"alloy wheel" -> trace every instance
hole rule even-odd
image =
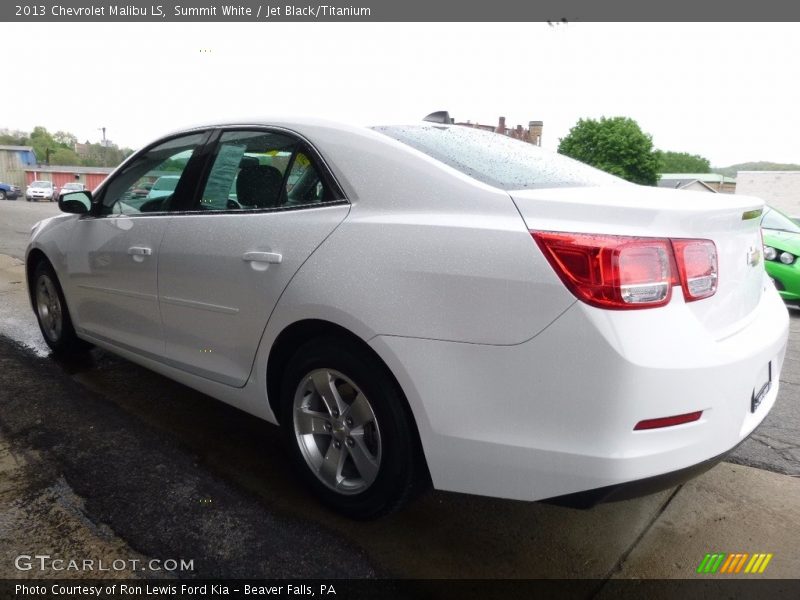
[[[293,404],[293,425],[297,444],[307,465],[320,481],[335,492],[347,495],[359,494],[370,487],[376,478],[380,469],[382,449],[381,434],[373,407],[367,397],[353,381],[345,375],[332,369],[316,369],[302,378],[295,392]]]
[[[37,313],[44,332],[50,341],[57,342],[61,337],[63,325],[63,316],[61,303],[55,285],[49,276],[44,274],[39,277],[36,287],[36,303]]]

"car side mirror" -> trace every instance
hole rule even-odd
[[[92,204],[92,195],[90,191],[86,190],[66,193],[60,193],[58,203],[59,208],[62,212],[76,214],[86,214],[90,212]]]

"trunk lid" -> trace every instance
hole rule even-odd
[[[763,209],[764,202],[757,198],[738,195],[705,193],[630,185],[617,185],[605,187],[582,187],[522,190],[509,192],[527,226],[531,230],[675,238],[713,239],[718,253],[718,285],[716,293],[708,298],[688,303],[687,306],[708,331],[718,339],[726,337],[743,326],[760,301],[766,285],[759,217],[746,213]],[[680,288],[673,289],[672,302],[684,302]]]

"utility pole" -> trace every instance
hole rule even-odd
[[[103,159],[102,161],[105,168],[107,165],[107,150],[106,131],[106,127],[97,128],[102,131],[102,135]]]

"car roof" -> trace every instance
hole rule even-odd
[[[433,126],[445,127],[449,126],[422,121],[406,121],[368,124],[351,121],[338,121],[319,117],[291,115],[269,115],[250,118],[213,120],[192,125],[171,131],[158,137],[158,140],[174,136],[217,127],[270,127],[283,128],[303,135],[313,130],[318,131],[322,130],[360,135],[371,135],[377,138],[386,138],[383,134],[374,131],[373,127],[386,126]]]
[[[324,150],[344,144],[364,142],[397,148],[413,153],[418,151],[374,129],[378,127],[431,127],[455,127],[455,125],[438,124],[422,121],[371,124],[337,121],[317,117],[285,116],[260,116],[248,118],[208,121],[168,132],[141,147],[146,148],[169,138],[215,128],[272,127],[285,130],[308,140],[325,155]],[[336,177],[342,177],[343,173],[337,172]]]

